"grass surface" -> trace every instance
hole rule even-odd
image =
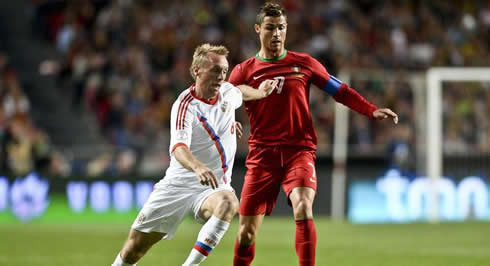
[[[318,235],[317,266],[359,266],[363,265],[384,266],[457,266],[467,266],[490,265],[490,223],[462,223],[431,225],[427,224],[359,225],[332,223],[322,217],[316,221]],[[44,223],[22,224],[5,223],[0,225],[0,265],[11,266],[42,265],[84,266],[89,265],[110,265],[126,238],[131,219],[125,224],[62,224]],[[294,247],[294,222],[289,218],[273,218],[267,217],[259,234],[256,246],[256,257],[252,266],[289,266],[298,265]],[[169,241],[162,241],[154,246],[138,265],[180,266],[190,250],[201,226],[190,219],[184,221],[173,240]],[[237,230],[237,220],[235,220],[225,237],[202,266],[232,266],[234,240]]]

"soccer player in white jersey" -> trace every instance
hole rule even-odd
[[[268,96],[277,85],[277,81],[267,80],[261,83],[257,90],[245,85],[236,87],[225,81],[228,69],[228,62],[226,58],[228,51],[224,46],[214,46],[207,43],[196,48],[190,72],[195,81],[194,85],[182,92],[172,107],[171,116],[171,141],[170,146],[171,162],[164,178],[158,182],[133,224],[126,242],[114,261],[113,266],[133,265],[160,239],[171,239],[185,216],[191,213],[197,221],[204,224],[199,233],[195,244],[183,265],[199,265],[219,242],[227,230],[237,210],[239,202],[230,184],[236,147],[236,135],[237,131],[234,111],[241,106],[242,101],[260,99]]]

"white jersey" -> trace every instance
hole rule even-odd
[[[181,145],[186,145],[195,158],[200,161],[213,171],[214,175],[218,178],[219,183],[228,184],[231,182],[232,170],[237,146],[236,142],[235,125],[235,110],[241,106],[242,100],[242,93],[240,89],[229,83],[225,83],[220,87],[218,96],[211,101],[207,101],[196,96],[194,89],[194,85],[182,92],[173,105],[171,113],[171,138],[169,151],[171,156],[170,165],[166,172],[165,180],[174,184],[191,185],[195,183],[200,185],[194,172],[185,168],[178,162],[173,153],[176,148]]]

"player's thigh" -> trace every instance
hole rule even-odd
[[[230,211],[234,214],[238,207],[239,203],[238,199],[236,195],[233,191],[223,190],[224,191],[219,191],[211,194],[205,199],[201,206],[199,210],[199,215],[202,219],[207,220],[213,215],[218,207],[225,205],[224,208],[229,209],[223,211]]]
[[[182,187],[178,187],[168,184],[159,187],[153,191],[141,210],[133,223],[132,228],[136,231],[146,233],[156,232],[165,233],[166,235],[165,239],[172,239],[178,227],[184,218],[191,210],[191,206],[194,199],[198,193],[191,188]]]
[[[275,205],[278,193],[279,193],[282,179],[284,174],[281,164],[281,151],[279,146],[272,146],[250,145],[246,165],[248,170],[245,176],[241,194],[239,213],[243,216],[254,216],[262,214],[270,215]]]
[[[310,188],[314,191],[318,190],[317,189],[317,178],[315,166],[315,156],[313,152],[307,151],[300,151],[288,162],[285,171],[285,176],[282,182],[282,186],[289,200],[291,200],[290,195],[293,189],[303,187]]]
[[[239,211],[240,215],[247,216],[253,216],[261,214],[270,215],[275,205],[278,193],[279,193],[281,184],[280,181],[282,177],[282,170],[277,168],[273,169],[257,167],[249,168],[245,176],[244,184],[242,188]]]

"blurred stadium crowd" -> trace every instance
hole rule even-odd
[[[32,18],[34,31],[52,44],[64,58],[54,67],[60,88],[73,90],[73,107],[93,113],[103,134],[109,143],[124,150],[118,159],[104,153],[87,164],[91,174],[113,173],[134,168],[137,161],[142,172],[164,168],[168,162],[169,116],[171,105],[177,95],[193,83],[188,71],[192,58],[192,52],[197,45],[204,42],[224,44],[230,51],[230,67],[255,54],[260,47],[253,27],[255,16],[264,1],[214,0],[203,1],[113,0],[78,0],[68,1],[32,0]],[[490,1],[410,1],[406,0],[388,1],[364,0],[354,1],[332,0],[294,1],[281,1],[288,11],[288,26],[287,49],[309,53],[323,63],[330,73],[337,75],[340,70],[354,71],[350,85],[375,104],[391,108],[400,114],[400,125],[395,127],[388,123],[374,123],[356,114],[350,120],[349,143],[356,154],[383,154],[393,152],[393,147],[401,143],[410,149],[415,145],[415,115],[413,89],[409,79],[408,71],[423,71],[432,66],[490,66]],[[450,83],[444,97],[445,150],[448,154],[472,151],[490,153],[490,92],[489,84],[475,84],[473,89],[468,89],[467,83]],[[11,139],[26,138],[32,147],[31,162],[37,163],[46,154],[57,154],[49,151],[49,138],[29,121],[29,104],[11,71],[1,66],[6,59],[4,54],[0,59],[1,78],[0,85],[3,107],[0,111],[2,129],[10,127]],[[319,139],[319,154],[330,154],[333,137],[334,115],[334,102],[325,93],[314,89],[311,93],[310,103]],[[380,79],[363,80],[354,78],[356,69],[365,69],[385,71],[397,76],[393,82]],[[3,154],[11,168],[32,167],[32,163],[18,166],[14,157],[27,156],[19,143],[17,149],[10,149],[7,141],[6,150]],[[242,109],[237,116],[248,132],[246,115]],[[239,153],[245,154],[247,150],[246,137],[240,141]]]
[[[0,155],[0,169],[3,171],[7,170],[15,174],[20,175],[28,173],[33,169],[44,170],[59,174],[67,174],[69,171],[69,166],[63,156],[52,148],[49,137],[44,131],[35,125],[30,114],[30,101],[25,95],[16,71],[10,64],[8,55],[0,50]]]

